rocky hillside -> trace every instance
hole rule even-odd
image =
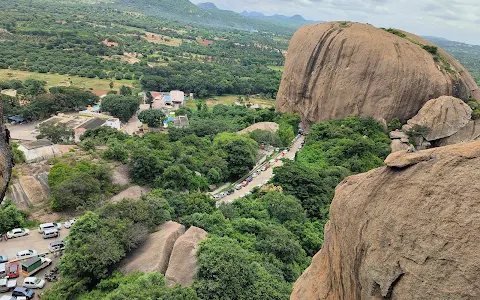
[[[344,117],[349,115],[370,116],[388,121],[395,117],[405,121],[414,116],[427,101],[445,95],[450,95],[465,100],[471,97],[480,99],[480,91],[475,82],[462,65],[442,49],[438,49],[431,43],[417,36],[396,30],[382,30],[366,24],[343,22],[330,22],[302,27],[291,40],[284,73],[277,99],[276,107],[278,111],[299,113],[305,121],[310,123]]]
[[[385,161],[388,166],[347,178],[337,188],[330,212],[331,219],[325,227],[325,239],[323,247],[314,257],[311,265],[295,284],[291,299],[336,299],[480,299],[479,285],[480,271],[478,264],[480,260],[478,235],[480,231],[480,186],[471,180],[480,176],[480,141],[476,141],[410,153],[401,151],[391,154]]]
[[[4,197],[10,178],[12,170],[12,155],[5,141],[5,137],[3,131],[3,126],[4,125],[0,124],[0,204]],[[3,117],[3,109],[0,104],[0,117],[4,118]],[[2,101],[0,96],[0,102]]]

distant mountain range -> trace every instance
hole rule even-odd
[[[207,3],[201,3],[197,4],[198,7],[202,9],[209,10],[218,10],[218,9],[215,4],[210,2],[205,2]]]
[[[295,15],[290,17],[288,16],[276,14],[271,16],[268,16],[260,12],[256,12],[254,11],[250,12],[246,11],[244,11],[240,14],[247,17],[259,19],[267,21],[275,21],[284,22],[301,26],[309,24],[318,23],[318,21],[308,20],[307,20],[300,15]]]
[[[295,15],[290,17],[288,16],[276,14],[271,16],[268,16],[261,12],[251,11],[252,12],[244,11],[239,14],[242,16],[259,20],[270,22],[274,22],[278,24],[282,24],[288,26],[292,26],[298,28],[304,25],[318,23],[317,21],[307,20],[299,15]],[[214,3],[208,2],[200,3],[196,5],[203,10],[222,11],[235,13],[227,10],[220,10]]]

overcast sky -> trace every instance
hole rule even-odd
[[[261,12],[268,15],[277,14],[292,15],[299,14],[307,19],[327,21],[347,20],[368,23],[378,27],[396,27],[420,35],[430,35],[473,44],[480,44],[480,0],[212,0],[193,0],[194,3],[213,2],[221,9],[227,9],[239,12],[244,10]]]

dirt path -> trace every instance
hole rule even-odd
[[[239,190],[235,190],[233,194],[225,197],[218,201],[217,200],[217,205],[221,203],[231,203],[238,198],[242,198],[245,194],[249,192],[261,184],[263,185],[273,177],[273,168],[278,167],[283,165],[283,162],[279,159],[272,167],[261,173],[255,178],[245,187]],[[298,148],[304,140],[306,138],[302,135],[291,147],[289,152],[285,154],[284,158],[292,160],[294,159]],[[281,154],[277,157],[281,158]]]

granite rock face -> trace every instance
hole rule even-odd
[[[480,99],[480,91],[472,77],[460,63],[442,49],[438,49],[438,53],[446,63],[442,62],[418,45],[409,40],[370,25],[357,23],[328,22],[303,27],[296,32],[291,41],[281,84],[277,97],[276,106],[277,111],[298,113],[304,122],[309,124],[332,119],[336,119],[352,115],[387,120],[397,117],[404,122],[416,115],[427,101],[446,95],[466,100],[471,97]],[[408,38],[424,45],[434,45],[420,37],[404,32]]]
[[[155,271],[165,274],[175,242],[185,231],[185,227],[179,223],[168,221],[159,227],[158,231],[149,235],[146,241],[142,244],[121,262],[120,270],[126,274],[129,274],[136,271],[147,273]]]
[[[173,250],[165,276],[167,280],[167,286],[173,286],[177,284],[184,286],[191,286],[195,278],[198,267],[196,254],[201,241],[207,238],[207,232],[199,227],[192,226],[176,241]]]
[[[478,286],[480,279],[480,211],[480,185],[475,181],[480,175],[480,141],[425,150],[414,153],[398,152],[391,154],[386,161],[387,166],[347,178],[337,188],[330,212],[330,220],[325,227],[325,237],[323,247],[314,257],[311,265],[295,283],[291,299],[349,300],[354,299],[434,299],[438,300],[461,299],[469,300],[480,299],[480,290]]]
[[[413,128],[415,126],[420,126],[428,128],[428,132],[425,138],[428,141],[438,140],[452,135],[458,132],[470,122],[472,115],[472,109],[463,101],[457,98],[449,96],[443,96],[436,99],[429,100],[412,119],[408,120],[407,124]]]

